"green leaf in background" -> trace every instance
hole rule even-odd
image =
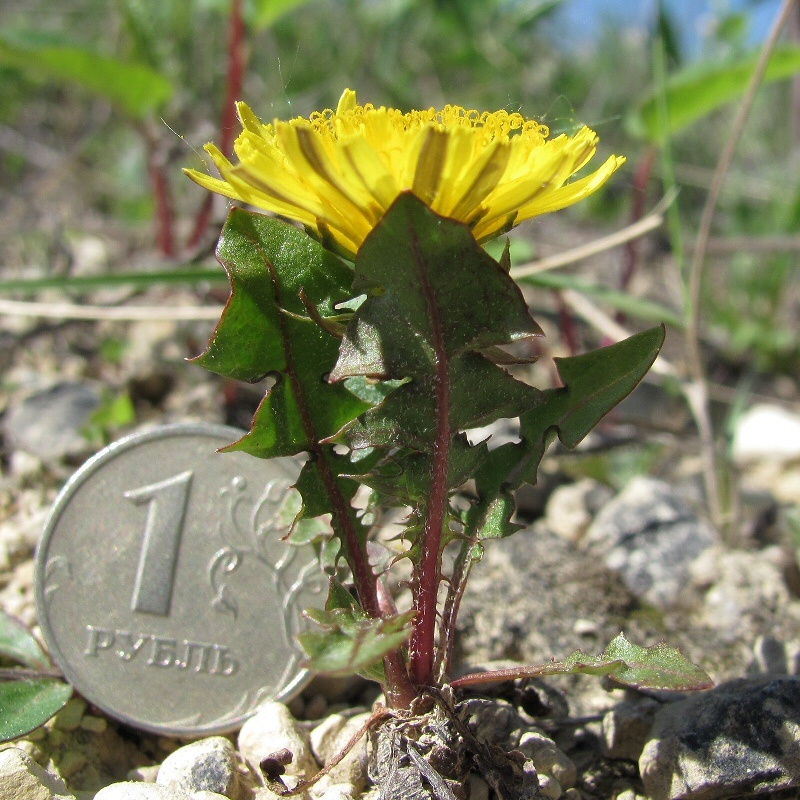
[[[72,694],[72,687],[63,681],[51,678],[27,680],[8,680],[0,682],[0,741],[7,741],[21,736],[42,725],[63,707]],[[51,661],[36,639],[22,623],[4,612],[0,612],[0,657],[14,661],[34,670],[46,670],[52,667]]]
[[[683,317],[674,310],[658,302],[635,296],[629,292],[618,291],[599,284],[590,283],[574,275],[547,271],[517,278],[517,282],[543,289],[573,289],[587,296],[594,297],[606,306],[638,319],[651,323],[662,322],[672,327],[682,329],[686,326]]]
[[[311,0],[253,0],[252,4],[253,10],[249,16],[250,22],[256,30],[262,30],[267,28],[274,24],[280,17],[304,5],[308,4]]]
[[[687,67],[669,77],[666,87],[667,128],[662,128],[659,109],[660,99],[654,94],[646,98],[627,119],[629,133],[661,145],[677,132],[743,94],[755,69],[759,54],[755,54],[721,66],[718,62],[707,61]],[[790,77],[800,71],[800,46],[784,46],[775,49],[763,78],[766,83]]]
[[[109,443],[114,432],[126,426],[133,424],[136,420],[136,413],[134,405],[128,393],[124,391],[116,395],[106,388],[103,393],[101,405],[93,412],[81,432],[89,442],[103,446]]]
[[[7,741],[28,733],[44,723],[58,712],[66,703],[72,695],[72,687],[67,683],[53,679],[37,679],[20,681],[7,681],[0,683],[0,741]]]
[[[707,689],[713,687],[713,682],[704,671],[686,659],[678,649],[669,647],[663,642],[646,648],[630,643],[621,632],[598,657],[577,650],[562,662],[553,661],[542,665],[524,666],[497,671],[471,674],[451,682],[455,687],[489,683],[520,678],[530,678],[561,674],[578,674],[607,675],[617,683],[637,689],[684,691]]]
[[[52,665],[39,643],[22,622],[0,610],[0,657],[9,659],[33,669],[49,669]]]
[[[16,68],[25,73],[60,83],[76,84],[110,101],[134,118],[143,118],[160,108],[171,98],[173,87],[168,79],[146,65],[127,62],[80,47],[45,44],[37,44],[20,36],[6,36],[0,37],[0,64]]]

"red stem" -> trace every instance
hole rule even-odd
[[[232,154],[236,122],[236,101],[241,98],[247,58],[245,36],[246,32],[243,15],[243,0],[232,0],[229,24],[228,47],[228,65],[226,79],[226,90],[220,126],[220,149],[227,157]],[[208,192],[196,215],[192,232],[186,245],[191,249],[198,246],[210,222],[213,205],[213,195]]]
[[[646,211],[647,189],[655,163],[657,152],[656,147],[650,146],[647,150],[641,162],[635,171],[631,188],[632,194],[632,203],[629,223],[634,224],[643,218]],[[634,239],[627,242],[624,249],[624,257],[622,271],[620,277],[620,289],[626,291],[638,268],[639,263],[640,243],[638,239]],[[615,315],[617,322],[624,323],[626,317],[621,311]]]
[[[579,343],[577,331],[574,319],[560,291],[554,289],[554,293],[557,305],[560,323],[560,331],[565,343],[567,346],[571,356],[577,355],[579,347]]]
[[[175,256],[175,243],[173,231],[174,221],[174,214],[169,185],[166,173],[164,156],[157,143],[155,138],[145,133],[148,150],[148,171],[156,205],[156,243],[158,248],[163,255],[170,258]]]
[[[436,668],[436,677],[438,681],[446,680],[451,668],[456,629],[456,621],[471,569],[476,560],[471,554],[473,548],[476,544],[476,540],[468,540],[463,542],[453,568],[452,575],[442,617],[442,641],[439,646],[438,661]]]
[[[441,576],[441,547],[442,533],[446,518],[448,495],[448,469],[451,440],[450,423],[450,390],[447,354],[445,350],[441,320],[431,287],[422,268],[415,241],[414,247],[419,267],[420,284],[426,296],[431,322],[436,363],[435,368],[436,432],[433,455],[431,491],[423,537],[422,559],[415,567],[415,578],[413,582],[415,618],[410,648],[410,671],[412,681],[418,686],[431,686],[434,669],[438,590]]]
[[[365,612],[372,618],[382,618],[381,605],[378,598],[377,579],[369,563],[366,547],[358,536],[352,508],[338,486],[335,473],[328,459],[328,455],[320,443],[298,376],[285,316],[281,313],[278,317],[282,336],[286,349],[286,366],[306,436],[311,443],[310,447],[328,496],[333,506],[332,523],[344,542],[359,601]],[[384,660],[387,680],[384,689],[389,706],[408,709],[418,694],[409,679],[408,673],[400,649],[387,654]],[[264,261],[273,282],[278,307],[283,308],[280,285],[273,265],[265,256]]]

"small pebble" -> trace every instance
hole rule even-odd
[[[68,750],[60,757],[57,767],[58,773],[66,780],[78,773],[88,762],[88,758],[84,753],[74,750]]]
[[[526,732],[520,738],[518,749],[527,757],[532,760],[540,776],[551,776],[559,783],[559,797],[563,788],[573,787],[577,779],[577,770],[575,765],[569,757],[559,749],[553,740],[541,734],[533,732]]]
[[[90,732],[99,734],[105,732],[108,726],[107,721],[103,718],[90,715],[85,715],[81,720],[80,725],[80,729]]]
[[[312,752],[320,764],[326,764],[339,754],[370,717],[368,712],[349,717],[342,715],[332,715],[321,722],[310,734]],[[363,736],[340,762],[332,768],[327,777],[332,784],[348,783],[355,787],[354,791],[359,792],[367,783],[367,737]]]
[[[109,785],[99,791],[95,796],[94,800],[193,800],[192,795],[181,790],[156,784],[152,784],[136,782],[122,782]]]
[[[544,774],[539,774],[539,790],[542,797],[551,800],[559,800],[563,793],[562,787],[556,779],[551,776]]]
[[[638,761],[650,732],[656,714],[662,704],[652,698],[642,697],[635,700],[620,702],[605,714],[602,723],[602,748],[605,755],[612,759],[623,759]]]
[[[160,769],[159,763],[154,765],[150,765],[137,767],[129,771],[127,775],[128,781],[151,783],[155,783]]]
[[[242,755],[254,771],[259,774],[260,764],[265,758],[278,751],[286,749],[292,753],[293,757],[290,763],[286,765],[286,775],[296,777],[309,777],[317,772],[318,767],[312,755],[308,735],[304,729],[299,725],[285,705],[277,702],[269,702],[262,705],[257,713],[246,721],[238,736],[238,746]]]
[[[72,797],[62,779],[58,776],[46,771],[27,754],[18,748],[12,747],[0,752],[0,796],[5,800],[12,800],[32,798],[46,800],[57,800]]]
[[[470,774],[468,783],[469,785],[469,795],[470,800],[489,800],[489,786],[479,775]]]
[[[74,731],[79,727],[87,707],[86,701],[79,697],[72,697],[66,704],[56,715],[54,719],[54,727],[62,731]]]
[[[318,793],[311,792],[312,797],[316,800],[354,800],[361,795],[351,783],[337,783],[326,786]]]
[[[162,763],[156,781],[160,785],[182,790],[187,793],[191,793],[205,790],[232,797],[236,795],[238,788],[238,775],[236,771],[234,746],[227,738],[216,736],[203,739],[182,747],[170,754]]]

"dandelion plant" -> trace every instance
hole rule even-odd
[[[300,635],[311,669],[339,674],[356,671],[381,683],[391,708],[408,709],[429,688],[514,677],[490,674],[452,681],[450,658],[458,608],[470,572],[490,541],[516,534],[514,489],[535,481],[539,461],[554,436],[572,448],[643,378],[662,346],[665,331],[659,326],[601,350],[556,360],[563,386],[541,390],[514,377],[508,369],[521,362],[505,347],[543,334],[509,272],[508,252],[497,262],[482,246],[525,220],[566,207],[596,192],[626,161],[613,155],[588,174],[577,177],[595,156],[599,137],[589,127],[551,138],[545,125],[508,111],[480,112],[454,106],[410,112],[361,104],[348,88],[335,108],[292,120],[262,123],[245,103],[237,105],[243,129],[235,144],[236,164],[212,144],[206,147],[221,177],[187,169],[187,174],[203,187],[270,214],[233,208],[222,232],[216,255],[230,276],[231,296],[200,364],[223,375],[248,382],[274,377],[246,435],[228,448],[263,458],[306,455],[296,487],[303,501],[294,528],[295,540],[308,539],[309,520],[329,519],[329,531],[316,540],[332,578],[326,608],[306,611],[316,626]],[[517,676],[583,671],[606,674],[627,685],[683,689],[708,685],[707,676],[663,643],[645,650],[618,636],[600,657],[574,653],[564,661],[517,669]],[[369,560],[380,509],[401,508],[404,529],[393,558],[411,561],[412,609],[399,613],[386,584],[388,566]],[[509,417],[520,420],[520,440],[490,450],[486,441],[472,443],[465,432]],[[443,574],[443,551],[454,548],[453,571]],[[369,496],[366,510],[352,503],[360,486]]]

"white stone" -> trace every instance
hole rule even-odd
[[[559,796],[563,788],[571,788],[577,780],[577,770],[575,765],[569,757],[559,749],[553,740],[548,737],[536,732],[526,732],[520,738],[518,749],[528,758],[532,760],[540,776],[545,775],[553,778],[559,783]]]
[[[542,797],[548,800],[559,800],[563,793],[562,787],[556,779],[551,776],[544,774],[539,774],[539,790]]]
[[[238,790],[238,782],[235,761],[235,749],[229,740],[220,736],[214,736],[185,745],[167,756],[161,766],[156,780],[157,784],[182,790],[188,794],[205,790],[234,798]]]
[[[310,733],[310,741],[313,754],[321,765],[326,764],[339,754],[356,733],[361,729],[370,717],[368,712],[349,717],[336,713],[327,718]],[[358,793],[367,783],[367,738],[365,734],[353,747],[341,762],[331,769],[327,777],[330,784],[347,783],[352,784]]]
[[[561,537],[571,542],[577,542],[582,538],[599,508],[613,497],[613,491],[608,487],[592,479],[587,478],[573,483],[560,486],[552,492],[545,509],[545,521],[548,527]]]
[[[770,460],[785,461],[800,458],[800,417],[779,406],[762,404],[753,407],[741,416],[736,427],[733,444],[733,455],[736,462],[740,463],[757,460]]]
[[[312,787],[311,794],[314,800],[354,800],[360,796],[360,792],[350,783],[335,783],[323,788],[320,792],[315,793]]]
[[[95,796],[95,800],[192,800],[192,795],[178,789],[156,784],[136,782],[122,782],[109,785],[100,790]]]
[[[191,794],[192,800],[230,800],[228,796],[215,792],[202,790]]]
[[[0,800],[64,800],[75,797],[69,791],[61,778],[46,771],[21,749],[11,747],[0,752]]]
[[[285,775],[308,779],[319,770],[312,755],[308,735],[298,724],[285,705],[277,702],[268,702],[263,705],[255,715],[246,721],[239,734],[238,743],[240,753],[255,772],[260,775],[260,763],[267,757],[280,750],[287,749],[293,754],[293,759],[285,768]]]

